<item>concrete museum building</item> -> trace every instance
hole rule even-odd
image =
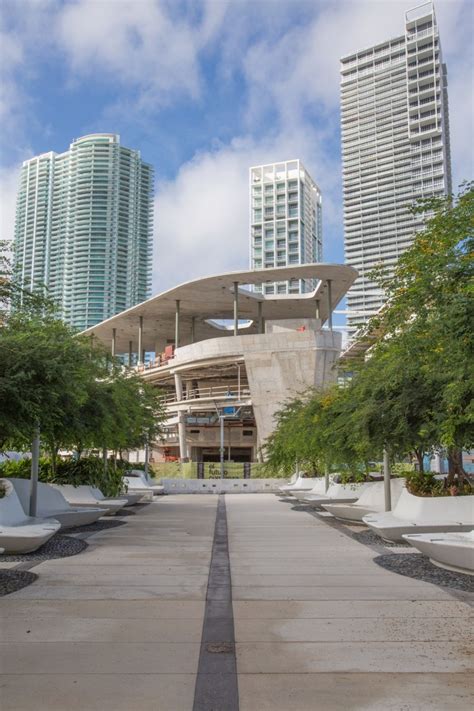
[[[356,279],[357,271],[351,266],[318,263],[221,274],[187,282],[155,296],[84,331],[105,344],[128,365],[138,369],[144,379],[162,389],[168,413],[162,441],[152,443],[154,461],[173,460],[207,462],[219,461],[221,440],[220,418],[225,417],[224,440],[226,459],[236,462],[258,461],[260,448],[274,427],[274,414],[287,399],[311,387],[325,388],[336,380],[337,374],[334,365],[340,354],[341,334],[332,329],[332,312]],[[293,280],[312,280],[317,286],[312,292],[299,294],[267,294],[254,288]]]

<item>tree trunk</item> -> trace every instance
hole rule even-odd
[[[464,470],[462,462],[462,449],[457,447],[449,447],[447,451],[448,467],[447,486],[452,485],[457,477],[460,483],[468,479],[466,472]]]
[[[50,445],[51,463],[51,468],[53,477],[55,478],[57,473],[57,459],[59,447],[57,447],[52,441]]]
[[[416,449],[414,451],[417,460],[419,471],[420,473],[424,473],[424,472],[423,451]]]

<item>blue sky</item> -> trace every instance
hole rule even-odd
[[[2,239],[11,237],[18,170],[23,160],[41,152],[66,150],[73,138],[95,131],[118,132],[125,145],[141,150],[143,158],[154,165],[156,173],[154,291],[196,276],[245,267],[248,262],[248,169],[251,164],[301,157],[323,192],[324,261],[343,261],[342,193],[339,136],[339,56],[403,32],[404,12],[417,3],[394,0],[301,1],[297,0],[230,0],[2,0],[0,7],[1,116],[0,171]],[[470,0],[439,0],[435,4],[448,71],[454,183],[472,177],[473,79],[472,33],[474,3]]]

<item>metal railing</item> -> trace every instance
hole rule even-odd
[[[200,387],[188,389],[183,389],[182,397],[180,401],[186,401],[208,399],[229,400],[229,404],[232,405],[232,401],[237,401],[250,397],[250,390],[248,384],[242,383],[232,383],[222,386],[218,385],[206,387]],[[173,394],[162,397],[163,404],[168,404],[178,402],[176,394]]]

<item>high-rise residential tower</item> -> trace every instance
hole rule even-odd
[[[348,294],[349,328],[350,335],[384,304],[384,294],[368,276],[375,266],[382,263],[391,273],[399,257],[411,244],[415,233],[422,228],[422,216],[409,213],[416,199],[451,193],[451,172],[446,67],[442,61],[439,33],[432,3],[425,3],[405,14],[405,33],[343,57],[341,61],[341,97],[345,246],[346,262],[359,271],[359,277]]]
[[[93,134],[74,140],[69,150],[61,154],[49,152],[26,161],[22,167],[17,203],[14,250],[15,271],[21,285],[28,290],[44,290],[58,305],[58,314],[75,328],[83,330],[144,300],[150,295],[153,213],[153,168],[142,160],[139,152],[122,146],[118,134]]]
[[[250,167],[250,265],[252,269],[263,269],[296,264],[314,263],[322,260],[322,203],[320,190],[299,159],[284,162]],[[304,293],[315,286],[302,280],[296,280],[291,282],[268,283],[263,286],[264,293],[271,294]]]

